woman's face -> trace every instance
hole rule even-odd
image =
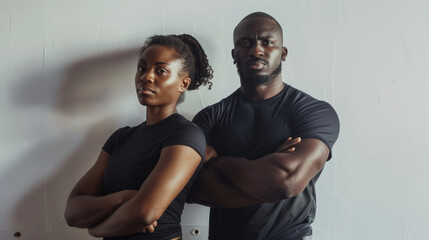
[[[145,50],[139,57],[135,81],[138,98],[140,103],[143,105],[155,107],[163,106],[176,105],[178,99],[181,93],[185,91],[189,85],[190,81],[190,78],[186,76],[186,73],[182,73],[182,60],[174,49],[160,45],[152,45]]]

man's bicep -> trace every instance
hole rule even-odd
[[[207,145],[206,148],[204,160],[206,162],[210,160],[210,159],[218,156],[218,155],[214,147],[212,146]]]
[[[195,124],[202,130],[205,136],[206,141],[207,145],[209,145],[213,146],[213,134],[214,130],[217,120],[218,117],[212,106],[210,106],[205,108],[196,114],[192,121]]]
[[[328,159],[330,152],[329,147],[325,143],[317,139],[309,138],[307,139],[303,139],[301,143],[296,146],[296,151],[289,154],[289,157],[285,158],[282,164],[285,170],[288,174],[287,181],[293,193],[297,194],[303,191],[307,185],[314,177],[318,173],[323,169],[324,165]]]
[[[300,137],[303,139],[315,139],[320,141],[325,144],[328,148],[329,152],[327,160],[331,159],[331,152],[332,148],[338,137],[340,128],[339,118],[336,112],[331,105],[325,102],[319,101],[318,103],[296,111],[290,123],[293,137]]]

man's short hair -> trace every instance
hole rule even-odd
[[[282,37],[283,35],[283,31],[281,26],[275,18],[268,14],[263,12],[254,12],[244,17],[235,28],[234,31],[234,33],[238,25],[240,25],[240,23],[246,19],[250,18],[259,17],[267,18],[273,20],[279,28],[281,32]]]

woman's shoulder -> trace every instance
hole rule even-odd
[[[172,143],[188,145],[192,145],[194,147],[198,146],[198,148],[205,148],[205,137],[201,129],[196,125],[192,122],[187,119],[183,116],[177,113],[168,130],[166,129],[169,133],[168,141],[166,142]]]
[[[201,129],[195,124],[191,121],[186,118],[182,115],[177,113],[175,117],[171,123],[172,131],[175,132],[186,132],[193,133],[199,135],[199,134],[203,135],[203,133]]]
[[[205,137],[201,129],[196,125],[190,121],[180,114],[176,113],[171,117],[169,119],[169,124],[163,125],[161,132],[158,132],[158,139],[164,139],[160,141],[162,142],[161,147],[166,147],[172,145],[183,145],[188,146],[196,150],[201,156],[203,158],[205,154],[205,150],[206,144]]]
[[[114,136],[118,138],[123,138],[133,134],[133,133],[137,131],[137,130],[141,124],[140,125],[134,126],[133,127],[127,126],[122,127],[118,129],[112,133],[112,136]]]

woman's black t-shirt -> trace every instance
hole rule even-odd
[[[130,189],[138,190],[149,175],[157,163],[162,149],[167,146],[174,145],[184,145],[194,148],[204,159],[206,144],[204,134],[196,125],[189,121],[179,114],[175,113],[167,118],[153,125],[146,126],[145,122],[137,126],[120,128],[112,134],[104,145],[102,149],[110,155],[109,162],[104,175],[104,193],[109,194],[123,190]],[[118,238],[103,238],[106,239],[142,240],[151,239],[170,239],[176,237],[181,236],[181,228],[180,221],[185,201],[194,181],[202,167],[202,160],[201,163],[190,180],[184,188],[171,203],[158,221],[158,225],[153,233],[141,234],[135,234]]]

